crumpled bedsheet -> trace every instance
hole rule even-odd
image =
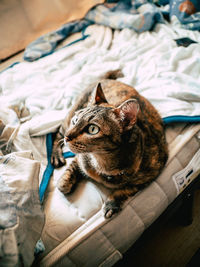
[[[38,192],[38,175],[40,171],[40,163],[34,160],[33,159],[31,151],[25,151],[21,152],[12,153],[0,157],[0,267],[30,266],[34,259],[34,251],[36,243],[40,238],[44,223],[44,216],[39,199]]]
[[[0,94],[1,92],[0,104],[3,109],[0,112],[3,113],[0,118],[17,121],[19,116],[21,122],[28,120],[33,116],[46,113],[56,110],[58,114],[65,116],[67,110],[74,102],[77,96],[90,84],[96,81],[105,74],[109,70],[121,69],[125,77],[118,79],[134,87],[144,96],[149,99],[158,110],[163,118],[178,116],[177,121],[181,120],[180,116],[191,116],[197,121],[199,121],[200,99],[200,79],[199,75],[200,71],[200,48],[198,43],[200,39],[200,35],[198,31],[192,31],[183,29],[178,26],[161,24],[157,24],[155,31],[149,32],[137,33],[131,29],[117,30],[113,32],[109,27],[95,25],[88,27],[84,32],[90,36],[84,40],[63,48],[50,55],[32,63],[27,62],[23,62],[14,66],[0,74]],[[174,39],[185,37],[186,36],[198,42],[185,47],[177,45]]]
[[[149,31],[153,29],[157,23],[162,23],[166,24],[168,19],[175,24],[179,24],[182,28],[192,30],[200,30],[200,6],[198,0],[154,0],[156,1],[148,0],[121,0],[117,1],[109,0],[103,4],[99,4],[89,10],[83,19],[74,21],[63,25],[62,27],[55,31],[42,36],[27,46],[24,55],[24,59],[28,61],[33,61],[41,57],[51,54],[56,49],[57,45],[72,33],[83,31],[81,39],[83,40],[89,36],[84,33],[85,28],[93,24],[105,25],[114,29],[123,29],[128,28],[140,33],[140,32]]]

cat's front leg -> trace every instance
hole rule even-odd
[[[104,215],[107,219],[111,218],[113,214],[118,213],[122,208],[123,203],[124,205],[125,200],[129,199],[127,198],[134,195],[138,192],[138,189],[136,187],[132,187],[132,188],[119,189],[114,191],[113,192],[109,197],[105,204],[104,209]]]
[[[67,168],[64,173],[59,180],[57,186],[60,191],[64,194],[68,194],[71,193],[75,186],[78,181],[82,178],[82,174],[80,170],[78,164],[76,156],[71,163]]]
[[[58,132],[54,134],[53,139],[53,145],[51,159],[51,164],[55,167],[57,168],[62,166],[65,165],[65,160],[63,156],[62,146],[63,146],[64,141],[63,137],[60,132]]]

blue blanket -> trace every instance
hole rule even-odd
[[[92,24],[100,24],[116,29],[130,28],[138,32],[151,31],[156,24],[157,23],[165,23],[166,19],[171,20],[175,17],[179,21],[183,28],[191,30],[200,30],[200,5],[198,0],[137,0],[133,1],[129,0],[121,0],[117,1],[109,0],[106,3],[97,5],[90,9],[83,19],[74,21],[63,25],[62,27],[55,31],[42,36],[30,44],[26,49],[24,55],[24,59],[28,61],[33,61],[47,55],[51,54],[55,49],[58,44],[71,34],[82,31],[82,39],[88,38],[84,33],[84,29]]]

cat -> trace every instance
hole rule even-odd
[[[77,101],[66,118],[59,131],[55,134],[51,162],[56,168],[65,164],[65,160],[62,155],[62,149],[60,144],[63,139],[62,130],[64,133],[64,141],[68,143],[70,148],[76,155],[72,162],[66,169],[63,175],[58,182],[58,189],[65,194],[69,194],[74,188],[78,181],[84,177],[92,179],[102,184],[107,188],[112,190],[104,206],[104,214],[105,218],[110,218],[122,209],[123,203],[130,197],[134,195],[157,177],[161,172],[168,158],[168,151],[162,119],[157,111],[149,101],[138,93],[134,88],[115,79],[122,76],[120,69],[106,74],[104,79],[84,92]]]

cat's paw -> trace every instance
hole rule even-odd
[[[121,209],[120,205],[118,204],[113,200],[114,201],[108,201],[105,203],[104,210],[104,217],[107,219],[111,218],[114,214],[119,212]]]
[[[56,168],[58,168],[65,165],[66,163],[65,158],[64,158],[62,153],[62,149],[56,149],[58,150],[54,150],[52,151],[51,160],[51,164]]]
[[[71,176],[71,172],[68,170],[66,170],[59,180],[57,186],[57,187],[63,194],[67,194],[71,193],[72,189],[72,188],[74,184],[72,181]]]

